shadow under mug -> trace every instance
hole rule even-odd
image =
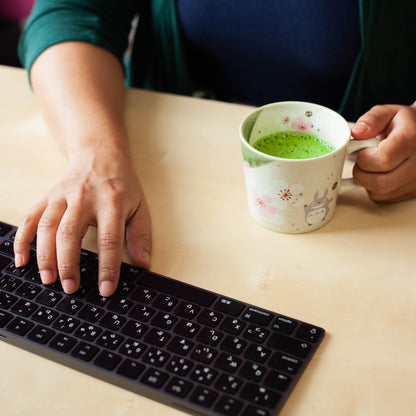
[[[342,179],[343,166],[347,155],[364,148],[378,145],[379,139],[356,140],[351,138],[350,128],[346,120],[339,113],[320,105],[305,102],[290,101],[269,104],[258,108],[248,114],[240,124],[240,136],[244,161],[244,169],[250,215],[261,225],[272,230],[284,233],[303,233],[315,230],[325,225],[334,215],[337,197],[341,193],[360,186],[351,178]],[[332,145],[335,149],[327,154],[317,157],[305,159],[288,159],[276,157],[260,152],[252,146],[258,138],[279,131],[293,131],[314,134]]]

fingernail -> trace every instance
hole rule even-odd
[[[43,284],[47,284],[45,285],[51,284],[55,281],[55,277],[52,271],[50,270],[41,270],[40,272],[40,276]]]
[[[74,293],[78,290],[78,286],[77,286],[75,281],[71,279],[65,279],[61,281],[62,286],[65,292],[65,293],[70,294]]]
[[[354,125],[353,129],[355,133],[364,133],[368,131],[369,130],[369,126],[365,123],[363,122],[359,122]]]
[[[20,267],[23,266],[23,256],[21,254],[17,253],[15,255],[15,263],[16,267]]]
[[[99,287],[101,295],[105,297],[112,295],[114,291],[114,285],[112,281],[107,280],[100,282],[100,287]]]

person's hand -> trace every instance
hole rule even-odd
[[[99,290],[104,297],[114,293],[118,284],[124,239],[126,237],[128,253],[133,263],[147,269],[150,264],[151,240],[151,222],[147,204],[140,183],[128,158],[115,157],[107,161],[99,154],[88,155],[84,154],[73,161],[69,161],[66,173],[60,182],[37,204],[30,211],[19,226],[14,243],[16,267],[22,266],[28,262],[30,254],[30,245],[36,234],[37,242],[37,259],[42,282],[50,285],[60,277],[65,293],[74,293],[80,286],[80,252],[82,239],[90,225],[97,226],[97,240],[99,259]]]
[[[382,139],[378,146],[364,149],[358,152],[356,163],[353,170],[353,174],[355,181],[366,189],[371,199],[375,201],[394,202],[414,198],[416,194],[416,106],[392,105],[377,105],[359,118],[352,130],[353,137],[360,139],[365,139],[373,137],[378,137]]]

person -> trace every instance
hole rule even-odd
[[[130,157],[123,111],[125,85],[183,94],[203,91],[205,95],[218,99],[257,105],[289,99],[317,102],[335,109],[351,120],[357,120],[351,134],[359,140],[378,135],[383,139],[378,147],[359,152],[354,169],[354,179],[364,187],[374,201],[396,202],[416,196],[416,106],[412,104],[416,97],[416,78],[413,73],[416,61],[415,38],[416,3],[406,0],[398,0],[393,3],[386,0],[333,1],[247,0],[243,1],[197,0],[126,0],[122,2],[111,0],[38,0],[27,23],[19,47],[20,56],[30,75],[30,81],[49,127],[67,155],[68,162],[66,172],[58,184],[29,211],[18,228],[14,244],[16,265],[21,266],[28,262],[31,242],[37,235],[37,258],[42,282],[50,284],[60,277],[65,292],[74,293],[80,285],[79,261],[81,242],[89,226],[96,226],[99,258],[99,291],[104,296],[110,296],[117,288],[124,238],[132,262],[142,267],[150,268],[151,242],[151,218],[142,187]]]

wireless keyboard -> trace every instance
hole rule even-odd
[[[31,260],[27,266],[16,269],[13,259],[13,243],[16,227],[0,221],[0,339],[11,344],[188,413],[198,415],[267,416],[277,415],[326,333],[322,328],[124,263],[121,267],[121,277],[117,292],[107,299],[99,295],[97,284],[98,255],[82,249],[80,263],[82,282],[80,289],[74,295],[65,295],[59,281],[49,287],[41,283],[33,244]]]

